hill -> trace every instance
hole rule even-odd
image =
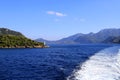
[[[15,31],[5,28],[0,28],[0,48],[41,48],[45,46],[42,42],[37,42],[32,40],[25,37],[22,33]]]
[[[5,28],[0,28],[0,35],[9,35],[20,36],[24,36],[22,33],[15,31]]]

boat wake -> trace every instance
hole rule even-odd
[[[110,47],[112,48],[108,48],[101,51],[95,54],[94,56],[90,57],[90,59],[84,63],[83,62],[82,66],[79,67],[79,70],[74,70],[72,75],[71,73],[71,76],[68,77],[67,80],[120,80],[120,47]]]

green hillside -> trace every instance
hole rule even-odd
[[[4,28],[0,28],[0,48],[41,48],[46,46],[41,42],[37,42],[27,38],[19,32],[14,31],[9,29]]]
[[[22,33],[15,31],[5,28],[0,28],[0,35],[11,35],[20,36],[24,36]]]

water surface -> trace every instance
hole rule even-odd
[[[89,60],[89,58],[99,51],[106,48],[113,46],[113,45],[96,44],[92,45],[87,44],[85,45],[56,45],[52,46],[49,48],[45,48],[39,49],[41,48],[22,49],[0,49],[0,80],[67,80],[68,77],[73,74],[73,72],[78,66],[82,65],[85,61]],[[72,80],[72,78],[70,79]]]

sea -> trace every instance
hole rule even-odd
[[[0,80],[120,80],[120,45],[112,44],[82,44],[80,45],[50,45],[50,47],[48,48],[23,48],[17,49],[13,48],[9,49],[0,49]]]

